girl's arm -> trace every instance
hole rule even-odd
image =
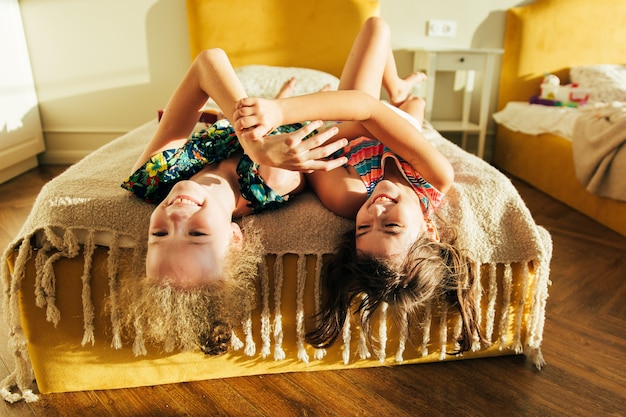
[[[213,98],[226,116],[230,118],[239,99],[246,97],[246,94],[224,51],[217,48],[204,50],[196,57],[185,75],[170,98],[164,110],[163,116],[154,135],[149,142],[134,166],[132,172],[139,168],[153,155],[163,150],[180,147],[188,140],[189,136],[199,119],[201,111],[209,97]]]
[[[161,120],[154,135],[131,170],[132,174],[154,155],[166,149],[176,148],[184,145],[199,119],[201,111],[209,97],[213,98],[226,117],[232,122],[238,101],[247,96],[225,52],[217,47],[201,52],[195,59],[166,106]],[[325,144],[334,134],[329,132],[315,137],[302,143],[302,139],[313,130],[306,128],[293,133],[268,137],[260,136],[258,140],[241,142],[242,147],[251,159],[260,164],[292,170],[307,171],[318,169],[323,170],[331,170],[343,163],[339,160],[328,160],[324,159],[343,146],[341,142]]]
[[[269,100],[248,98],[240,100],[234,115],[235,128],[241,141],[254,140],[257,136],[266,134],[268,126],[284,124],[304,120],[335,120],[360,122],[373,138],[383,143],[413,166],[425,180],[444,193],[448,190],[452,183],[454,174],[451,164],[440,152],[436,150],[418,130],[393,110],[379,100],[363,92],[355,90],[342,90],[340,91],[326,92],[275,100]]]

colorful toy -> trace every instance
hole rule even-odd
[[[530,102],[533,104],[538,104],[552,106],[556,106],[577,107],[584,104],[589,100],[590,90],[573,83],[565,85],[560,85],[560,79],[555,74],[546,74],[540,86],[540,95],[531,97]]]

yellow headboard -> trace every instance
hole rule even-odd
[[[565,84],[569,79],[569,67],[596,64],[626,64],[626,0],[603,0],[599,1],[579,0],[538,0],[530,5],[508,9],[507,22],[498,105],[500,110],[510,101],[526,101],[534,94],[538,94],[541,81],[545,73],[555,73]]]
[[[361,26],[367,18],[379,13],[379,0],[187,0],[188,25],[190,36],[190,44],[192,59],[202,50],[213,47],[220,47],[226,51],[235,67],[254,64],[303,67],[316,69],[328,72],[339,77],[353,41]]]

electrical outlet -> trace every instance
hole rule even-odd
[[[457,22],[453,20],[438,20],[434,19],[427,22],[427,35],[430,37],[456,37],[457,26]]]

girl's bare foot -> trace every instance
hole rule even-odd
[[[329,91],[331,90],[331,86],[330,84],[326,84],[318,91],[321,92]]]
[[[292,77],[286,81],[282,86],[275,98],[286,98],[292,96],[293,94],[294,88],[295,90],[296,81],[295,77]]]
[[[406,77],[398,80],[394,87],[394,91],[389,91],[390,103],[398,108],[403,103],[408,100],[414,87],[418,84],[424,81],[427,77],[425,73],[421,72],[414,72]]]

